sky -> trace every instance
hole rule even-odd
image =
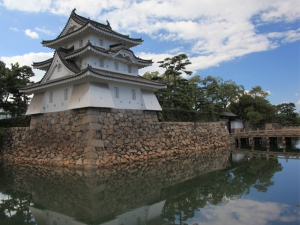
[[[17,62],[21,65],[28,65],[51,58],[54,50],[42,46],[41,41],[55,39],[63,29],[73,9],[76,8],[76,13],[83,16],[105,24],[108,19],[113,30],[124,34],[128,34],[134,38],[142,38],[144,41],[142,45],[132,48],[136,55],[144,59],[152,59],[155,63],[150,67],[143,68],[138,74],[142,75],[148,71],[155,71],[164,72],[157,62],[169,57],[183,53],[187,54],[192,63],[187,69],[193,71],[193,75],[220,77],[225,81],[230,79],[247,90],[259,85],[264,90],[269,92],[268,100],[274,105],[291,102],[295,103],[299,113],[300,109],[300,0],[294,0],[183,0],[150,0],[146,1],[138,0],[33,0],[0,0],[0,60],[9,65]],[[40,80],[45,72],[38,70],[34,70],[36,75],[32,80],[36,82]]]

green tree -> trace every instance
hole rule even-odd
[[[299,115],[296,111],[296,107],[294,103],[283,103],[276,106],[276,117],[275,122],[279,123],[286,126],[293,126],[300,125],[300,120]]]
[[[199,82],[200,86],[203,90],[204,97],[214,105],[217,112],[221,112],[225,110],[230,104],[231,103],[237,101],[238,97],[244,92],[244,88],[242,85],[238,85],[234,82],[231,80],[224,81],[221,77],[215,77],[209,76],[204,78]]]
[[[186,66],[191,64],[186,54],[180,54],[171,58],[168,57],[161,61],[159,61],[157,62],[161,65],[159,67],[165,68],[165,72],[164,74],[166,77],[167,84],[168,84],[170,88],[172,84],[174,92],[176,92],[177,82],[177,78],[179,78],[183,72],[184,73],[187,75],[191,75],[192,73],[192,71],[190,71],[186,70]],[[171,80],[171,76],[173,79]],[[172,81],[174,82],[171,83],[171,82]]]
[[[32,69],[28,66],[21,66],[17,63],[11,65],[11,69],[5,67],[5,64],[2,62],[0,62],[0,82],[1,80],[0,89],[1,98],[0,101],[0,108],[3,108],[7,112],[13,117],[18,117],[25,113],[27,109],[28,103],[30,99],[29,95],[24,93],[20,93],[18,89],[22,86],[25,86],[31,83],[30,78],[34,76]]]
[[[232,112],[236,114],[240,118],[247,122],[249,122],[255,125],[262,125],[265,123],[269,122],[273,122],[275,117],[275,106],[274,106],[265,98],[268,96],[268,92],[262,90],[261,86],[257,86],[252,88],[249,92],[245,92],[240,96],[236,102],[232,102],[229,107]]]

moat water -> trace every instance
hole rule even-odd
[[[86,224],[109,225],[163,225],[244,224],[250,225],[267,224],[300,224],[300,163],[299,150],[288,151],[277,155],[272,155],[272,148],[268,155],[253,156],[253,151],[252,150],[229,151],[223,155],[211,154],[205,157],[188,159],[175,159],[171,161],[159,161],[151,162],[147,165],[134,165],[101,169],[91,172],[75,170],[27,167],[3,164],[0,167],[0,225],[20,225],[24,224],[53,225],[82,225]]]

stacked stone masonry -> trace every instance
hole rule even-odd
[[[0,153],[0,159],[7,161],[18,163],[27,163],[35,165],[63,166],[74,168],[93,169],[101,167],[107,167],[118,164],[124,164],[131,163],[135,161],[147,161],[151,159],[163,158],[168,159],[181,156],[188,156],[202,154],[205,152],[212,152],[226,148],[231,145],[230,137],[222,122],[210,123],[176,122],[158,122],[157,116],[156,112],[150,111],[128,110],[120,110],[93,108],[86,108],[59,112],[36,115],[32,115],[30,127],[22,128],[13,128],[9,129]]]

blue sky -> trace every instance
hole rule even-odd
[[[156,62],[168,57],[183,53],[187,54],[192,64],[189,69],[195,71],[193,75],[221,77],[225,80],[231,79],[239,85],[244,85],[245,89],[249,90],[253,87],[259,85],[266,91],[270,92],[269,100],[274,105],[286,102],[294,102],[300,112],[300,0],[253,0],[249,1],[231,0],[174,0],[170,1],[110,0],[21,0],[0,0],[0,59],[8,65],[18,62],[22,65],[31,65],[33,61],[38,62],[52,57],[53,50],[42,46],[40,41],[53,39],[59,34],[65,25],[73,8],[77,9],[76,13],[103,23],[108,20],[114,30],[137,38],[141,37],[145,40],[142,45],[132,48],[137,56],[146,59],[153,59],[154,63],[152,67],[148,67],[140,71],[141,76],[146,71],[163,71]],[[34,70],[36,76],[33,81],[37,81],[43,76],[43,71]]]

